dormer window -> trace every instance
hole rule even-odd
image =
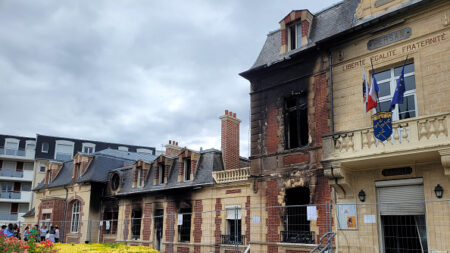
[[[142,180],[143,176],[143,171],[142,167],[137,167],[137,172],[136,170],[137,176],[137,187],[142,187],[143,185],[143,178]]]
[[[164,184],[165,182],[165,178],[164,176],[165,172],[165,168],[164,164],[160,164],[159,167],[158,176],[159,174],[158,183],[160,184]]]
[[[293,50],[297,48],[300,48],[302,43],[302,26],[301,22],[296,22],[288,26],[288,41],[289,45],[288,46],[289,50]]]
[[[184,159],[184,181],[188,181],[191,180],[191,159],[187,158],[188,159]]]
[[[87,154],[91,154],[95,152],[95,147],[96,145],[92,143],[83,143],[82,146],[82,152]]]

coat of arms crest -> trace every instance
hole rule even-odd
[[[392,134],[392,119],[391,121],[392,112],[378,112],[372,116],[374,132],[374,135],[378,140],[383,141],[387,140]]]

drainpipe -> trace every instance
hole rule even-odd
[[[61,242],[65,242],[65,225],[66,221],[67,205],[68,193],[68,189],[66,185],[65,184],[64,188],[66,192],[65,202],[64,209],[64,214],[62,224],[60,231],[60,236]]]

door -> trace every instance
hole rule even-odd
[[[157,209],[155,212],[154,222],[155,238],[155,249],[159,251],[163,250],[162,249],[162,245],[163,227],[163,218],[164,213],[163,209]]]
[[[378,207],[381,224],[380,232],[383,252],[388,253],[397,253],[404,252],[419,253],[428,252],[427,245],[427,237],[425,217],[425,203],[423,183],[423,179],[413,179],[411,180],[395,180],[376,182],[377,187]]]

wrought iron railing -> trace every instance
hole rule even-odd
[[[281,231],[282,242],[291,243],[296,243],[313,244],[315,243],[314,238],[314,232],[306,231]]]
[[[234,244],[243,245],[245,244],[245,236],[243,235],[236,235],[230,234],[232,235],[221,235],[221,243],[223,244],[236,245]]]

